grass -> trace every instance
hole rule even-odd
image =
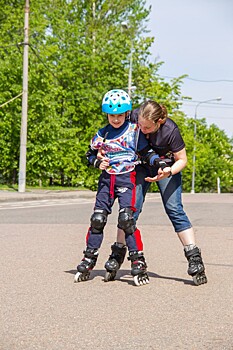
[[[85,188],[80,186],[78,187],[71,187],[53,186],[26,186],[26,191],[29,192],[33,190],[56,191],[71,191],[84,190],[88,190]],[[18,185],[12,185],[0,184],[0,190],[3,191],[11,191],[15,192],[18,191]]]

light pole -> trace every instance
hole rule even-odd
[[[133,56],[133,44],[131,39],[130,57],[129,67],[128,82],[128,93],[131,98],[132,84],[132,72]]]
[[[29,38],[29,0],[25,0],[25,12],[24,35],[24,41],[23,70],[23,85],[22,108],[21,128],[20,143],[20,150],[19,167],[18,188],[18,192],[25,192],[26,180],[26,155],[27,133],[27,124],[28,102],[28,60]]]
[[[129,65],[128,82],[128,93],[131,98],[132,84],[132,73],[133,57],[133,51],[134,47],[133,46],[133,42],[131,36],[131,32],[130,35],[130,52]],[[130,29],[127,24],[126,22],[122,22],[121,25],[123,29],[128,30]]]
[[[198,103],[197,104],[195,108],[194,123],[194,138],[193,155],[193,161],[192,178],[192,185],[191,194],[194,194],[195,192],[195,171],[196,153],[196,128],[197,114],[197,110],[200,105],[206,103],[214,101],[219,101],[223,98],[219,97],[217,97],[217,98],[201,101]]]

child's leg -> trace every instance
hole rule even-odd
[[[137,165],[135,169],[136,171],[136,197],[135,206],[136,210],[134,213],[134,218],[136,222],[142,210],[143,205],[145,198],[145,196],[150,186],[150,183],[144,180],[147,176],[151,176],[150,170],[152,170],[147,166]],[[117,231],[117,242],[120,243],[125,244],[125,235],[124,231],[118,228]]]
[[[131,207],[134,202],[134,198],[132,198],[132,192],[135,188],[134,180],[135,176],[134,173],[126,173],[128,174],[123,174],[115,176],[114,191],[114,197],[118,197],[121,210],[125,206],[130,208],[125,209],[131,211]],[[124,260],[127,249],[125,245],[125,233],[123,229],[119,229],[121,233],[121,238],[114,243],[111,247],[111,253],[108,260],[105,265],[106,270],[105,281],[114,280],[117,272]],[[123,212],[120,216],[124,216]],[[132,224],[134,221],[132,219]],[[134,231],[134,227],[132,231]]]
[[[141,235],[139,229],[136,228],[135,232],[132,234],[127,234],[126,232],[126,243],[129,251],[129,255],[128,260],[132,261],[131,262],[131,273],[134,278],[134,283],[138,286],[149,283],[149,278],[147,272],[147,266],[144,255],[143,250],[143,244],[141,239]]]
[[[125,234],[123,230],[119,228],[117,228],[117,239],[116,237],[117,242],[125,245],[126,244],[125,239]]]
[[[131,272],[134,277],[134,281],[137,286],[144,284],[149,283],[149,278],[147,274],[147,267],[144,256],[143,251],[143,243],[141,237],[140,231],[136,228],[136,224],[134,216],[135,208],[136,193],[135,178],[135,173],[131,173],[129,176],[128,186],[127,191],[118,193],[118,197],[120,208],[118,219],[118,227],[123,230],[124,230],[126,243],[129,251],[129,258],[127,259],[131,261]]]
[[[74,282],[79,282],[88,280],[90,276],[90,272],[94,267],[96,264],[98,256],[98,249],[91,249],[87,247],[85,251],[83,251],[84,255],[83,259],[77,267],[77,272],[74,279]]]
[[[83,252],[84,256],[81,262],[77,267],[78,272],[75,276],[75,282],[83,281],[88,279],[90,275],[90,271],[95,267],[98,256],[98,250],[102,244],[103,238],[103,234],[104,228],[107,222],[107,217],[110,212],[111,214],[112,201],[107,194],[109,194],[109,190],[110,178],[104,174],[101,174],[99,182],[99,187],[96,198],[95,208],[90,220],[90,226],[87,233],[86,238],[86,250]],[[102,205],[102,207],[99,206]]]
[[[74,281],[77,282],[88,280],[90,275],[90,271],[93,269],[96,264],[98,256],[98,249],[100,248],[103,238],[103,229],[106,224],[107,220],[107,214],[108,214],[106,210],[99,209],[95,209],[93,214],[91,217],[91,225],[87,233],[86,238],[86,249],[84,252],[83,250],[84,256],[81,262],[77,267],[78,272],[76,273]]]
[[[126,245],[118,242],[115,242],[111,247],[111,253],[108,260],[105,264],[106,273],[105,276],[104,281],[106,282],[114,280],[116,276],[117,271],[119,270],[124,260],[126,253],[127,249]]]

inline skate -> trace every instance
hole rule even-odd
[[[205,273],[205,269],[201,255],[201,252],[199,248],[198,247],[194,247],[194,248],[188,251],[185,251],[185,255],[188,261],[189,266],[187,271],[190,276],[192,276],[194,284],[197,285],[199,285],[207,283],[207,278]]]
[[[112,252],[108,260],[105,264],[106,273],[105,274],[104,280],[105,282],[112,281],[115,279],[117,272],[120,268],[124,260],[126,253],[127,249],[125,245],[121,243],[115,242],[111,247]]]
[[[98,251],[97,249],[93,249],[87,248],[84,252],[83,250],[84,256],[81,262],[77,267],[77,272],[74,278],[74,282],[79,282],[88,280],[90,276],[90,272],[94,267],[96,264],[96,263],[98,256]]]
[[[129,254],[128,260],[132,261],[131,262],[131,273],[133,277],[135,285],[138,286],[139,286],[150,283],[149,282],[149,277],[147,273],[147,265],[142,251],[130,251]]]

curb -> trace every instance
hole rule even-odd
[[[37,200],[58,199],[63,199],[68,198],[70,199],[81,198],[85,199],[90,198],[95,198],[96,194],[96,192],[88,191],[77,191],[57,192],[55,193],[51,191],[47,191],[42,193],[33,193],[27,192],[23,193],[13,192],[7,192],[4,191],[0,192],[0,202],[5,202],[26,201]]]
[[[72,191],[35,191],[22,193],[6,191],[2,190],[0,193],[0,203],[9,202],[27,201],[38,200],[66,199],[75,199],[80,198],[87,199],[91,199],[95,200],[96,195],[95,191],[86,190]],[[184,203],[233,203],[233,193],[218,194],[216,193],[195,193],[197,194],[182,193]],[[147,193],[146,199],[155,198],[161,200],[160,193]]]

